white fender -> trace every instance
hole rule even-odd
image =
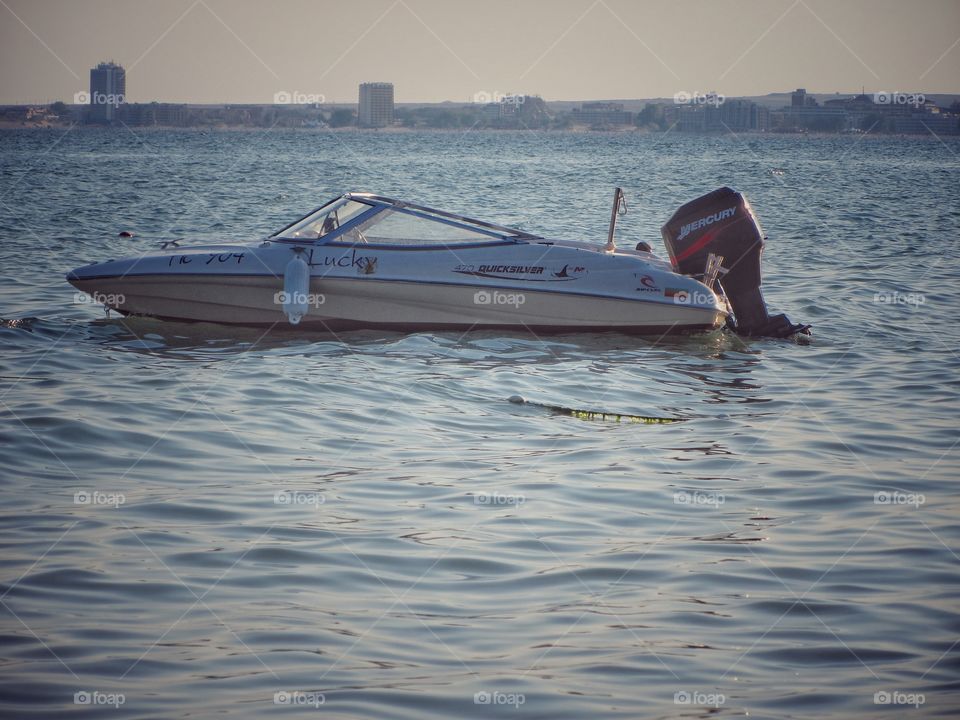
[[[292,325],[297,325],[309,310],[308,296],[310,289],[310,269],[300,253],[296,253],[286,266],[284,276],[283,310]]]

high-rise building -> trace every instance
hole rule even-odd
[[[359,87],[359,100],[358,123],[361,127],[384,127],[392,124],[394,120],[394,87],[392,83],[372,82],[370,83],[362,83]]]
[[[791,107],[797,108],[810,107],[818,107],[818,103],[815,97],[807,94],[806,90],[802,88],[797,88],[791,95]]]
[[[115,120],[118,107],[124,103],[126,94],[125,71],[123,67],[111,61],[101,63],[90,71],[90,119],[95,122],[111,122]]]

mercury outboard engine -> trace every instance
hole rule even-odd
[[[762,231],[749,203],[744,196],[728,187],[722,187],[680,207],[662,228],[663,239],[676,272],[703,279],[708,284],[715,282],[706,267],[711,255],[720,256],[722,266],[716,279],[731,306],[736,321],[729,324],[739,334],[750,336],[770,336],[782,338],[798,333],[809,333],[809,325],[792,324],[784,314],[769,316],[761,291],[761,256],[764,240]]]

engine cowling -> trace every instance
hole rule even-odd
[[[665,244],[676,272],[702,279],[710,254],[723,256],[722,269],[717,281],[730,304],[736,320],[730,324],[737,333],[749,336],[787,337],[796,333],[809,333],[809,326],[794,324],[783,314],[770,317],[761,290],[761,257],[764,244],[762,229],[748,201],[742,194],[727,187],[722,187],[681,206],[661,229]]]

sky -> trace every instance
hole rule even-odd
[[[127,69],[128,102],[271,103],[280,92],[311,102],[356,102],[360,81],[393,81],[397,102],[463,102],[500,93],[536,94],[549,101],[671,97],[679,92],[717,92],[728,97],[758,95],[804,87],[811,92],[960,92],[960,0],[493,0],[4,0],[0,0],[0,104],[72,101],[76,93],[89,89],[89,69],[103,60],[114,60]]]

